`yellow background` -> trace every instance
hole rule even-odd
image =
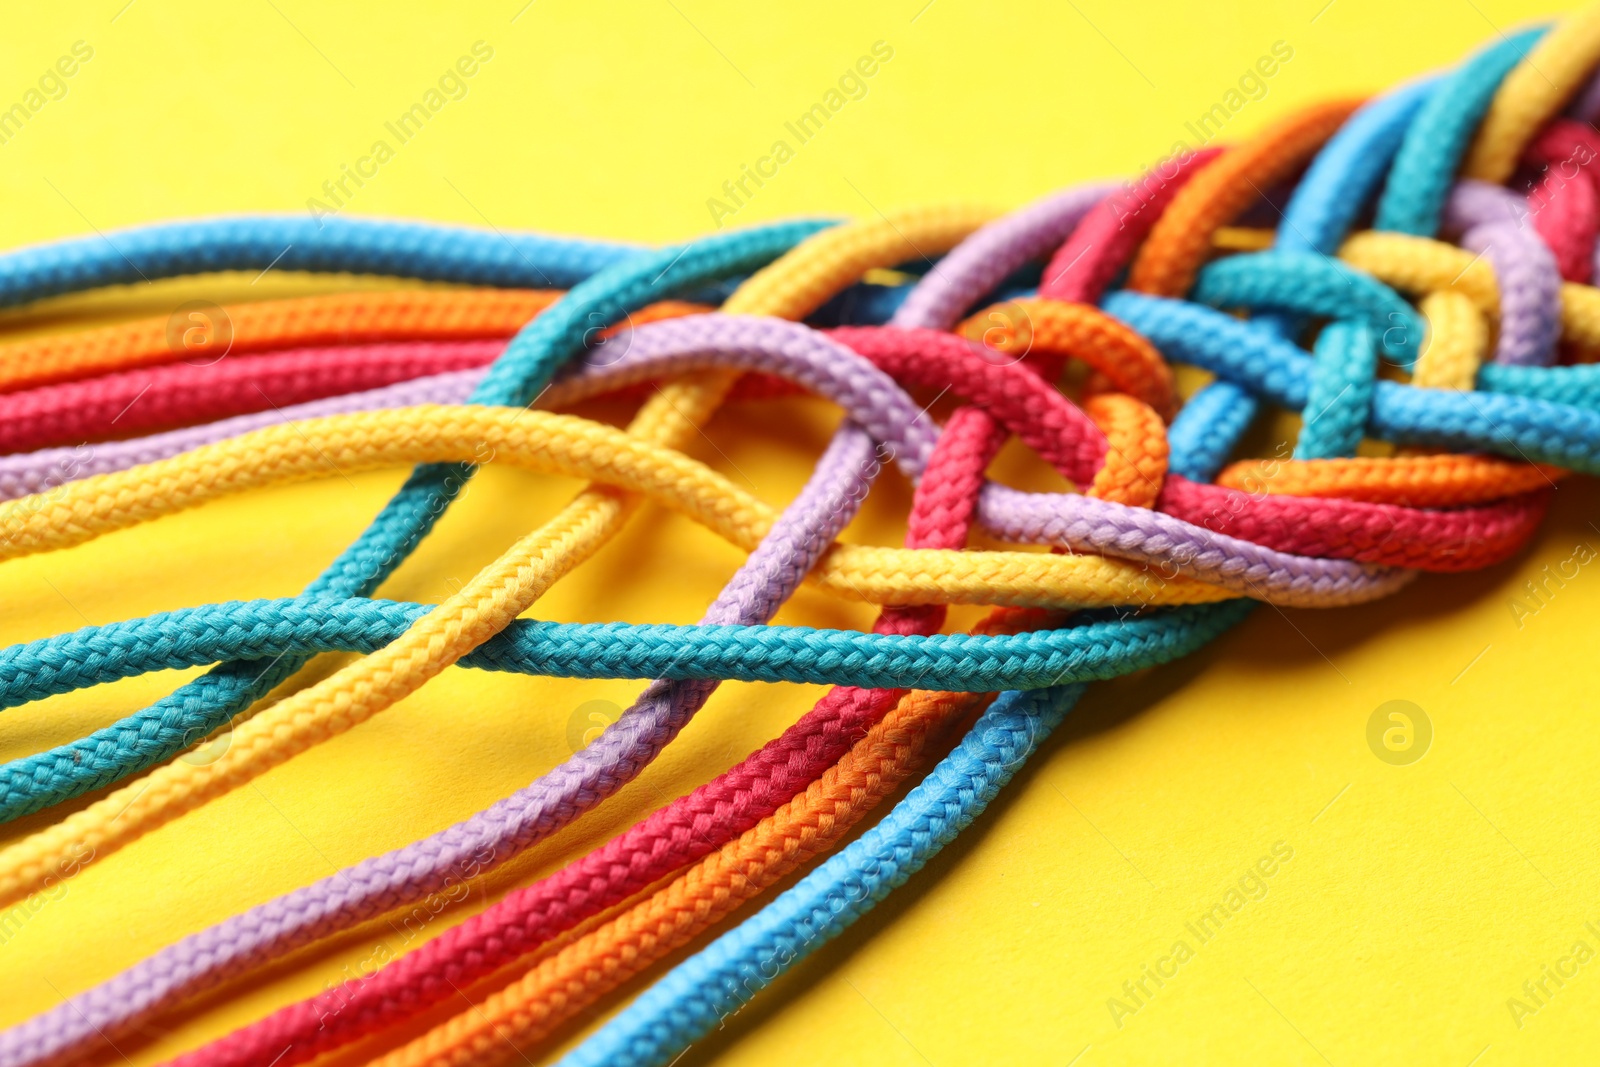
[[[1600,757],[1591,622],[1600,606],[1600,570],[1590,565],[1519,626],[1510,600],[1541,567],[1600,544],[1594,484],[1575,479],[1526,553],[1483,574],[1425,577],[1386,603],[1328,612],[1264,610],[1190,660],[1094,689],[1067,725],[973,829],[877,912],[686,1056],[682,1064],[1228,1063],[1528,1064],[1592,1060],[1600,962],[1590,962],[1519,1028],[1506,1004],[1600,920]],[[13,8],[0,43],[0,103],[12,101],[79,38],[96,54],[0,154],[0,247],[187,215],[297,210],[478,39],[495,57],[355,198],[352,211],[657,242],[707,231],[707,201],[878,39],[895,48],[863,99],[852,103],[735,217],[741,223],[797,213],[867,214],[894,205],[966,198],[1013,206],[1079,179],[1126,173],[1159,156],[1278,39],[1295,55],[1226,130],[1230,138],[1329,94],[1367,93],[1442,64],[1551,6],[1483,0],[1409,4],[1363,0],[1141,4],[1100,0],[1010,6],[951,0],[770,5],[692,0],[455,2],[430,15],[408,5],[325,5],[296,0],[102,2]],[[514,678],[454,670],[399,706],[91,867],[0,949],[0,1024],[33,1015],[191,931],[469,815],[566,757],[569,719],[587,700],[629,701],[639,685]],[[293,594],[356,534],[403,476],[395,471],[241,496],[65,552],[0,565],[0,641],[10,643],[204,601]],[[821,689],[730,684],[643,778],[587,819],[518,860],[427,931],[429,936],[733,763],[795,718]],[[542,618],[692,622],[739,561],[737,552],[681,519],[652,510],[535,609]],[[383,592],[433,602],[568,498],[574,484],[491,468]],[[134,1065],[154,1062],[323,987],[394,934],[376,925],[294,958],[250,986],[192,1007],[120,1049]],[[697,453],[779,503],[796,491],[835,417],[820,403],[727,410]],[[0,757],[15,759],[114,720],[177,684],[163,674],[6,712],[0,720]],[[269,274],[125,290],[14,317],[16,329],[60,328],[60,310],[163,314],[189,297],[260,298],[342,285]],[[1432,751],[1407,768],[1380,763],[1364,740],[1368,715],[1391,698],[1415,701],[1434,723]],[[1294,849],[1266,892],[1202,946],[1184,928],[1279,841]],[[1182,937],[1197,953],[1140,1011],[1114,1024],[1106,1002]],[[891,476],[849,536],[894,544],[908,491]],[[779,617],[790,624],[865,625],[871,611],[804,591]],[[550,1057],[624,1002],[616,997],[540,1053]],[[46,823],[40,816],[5,828],[6,841]],[[1001,472],[1029,479],[1020,453]]]

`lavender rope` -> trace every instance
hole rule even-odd
[[[112,1037],[167,1006],[355,922],[435,893],[453,872],[496,865],[574,818],[638,772],[703,703],[714,682],[655,683],[617,723],[572,760],[489,809],[413,845],[373,858],[196,933],[39,1017],[0,1034],[0,1067],[39,1064],[81,1047],[101,1033]],[[931,452],[935,431],[913,402],[883,373],[847,349],[799,325],[705,315],[637,329],[623,357],[602,368],[589,364],[551,390],[551,402],[563,402],[624,383],[720,364],[786,374],[839,401],[879,439],[894,445],[897,461],[915,477]],[[1293,597],[1312,586],[1359,596],[1382,595],[1406,572],[1295,556],[1249,546],[1250,556],[1239,556],[1243,543],[1160,514],[1097,501],[1067,495],[1039,498],[990,485],[981,506],[999,532],[1021,539],[1048,526],[1072,547],[1128,553],[1133,540],[1147,553],[1189,555],[1191,567],[1227,578],[1226,570]],[[853,512],[872,469],[869,434],[848,422],[835,438],[812,480],[705,617],[708,622],[765,621]],[[990,240],[987,263],[954,251],[924,285],[939,285],[941,296],[909,303],[900,323],[950,321],[994,282],[996,261],[1022,263],[1050,247],[1037,228],[1064,236],[1096,197],[1070,194],[1048,200],[1028,214],[1031,222]],[[385,404],[403,397],[435,400],[471,386],[479,372],[462,372],[296,407],[292,412],[326,414]],[[279,421],[277,414],[235,418],[209,426],[104,448],[96,462],[186,446]],[[12,477],[28,478],[36,467],[11,469]]]
[[[113,1039],[152,1014],[260,964],[362,920],[422,899],[447,887],[449,879],[502,862],[564,826],[631,780],[672,740],[717,687],[715,680],[653,682],[630,708],[586,748],[521,791],[419,843],[372,858],[192,935],[50,1011],[0,1034],[0,1064],[12,1067],[57,1059],[100,1037]],[[767,622],[857,510],[879,468],[872,438],[848,420],[839,428],[809,481],[701,619],[707,624],[753,624]]]
[[[934,446],[938,428],[892,378],[844,346],[803,325],[759,318],[704,315],[657,322],[633,331],[623,356],[597,355],[552,387],[545,400],[564,404],[638,382],[678,376],[717,367],[784,376],[841,405],[873,439],[887,445],[908,477],[917,481]],[[1330,606],[1362,602],[1392,591],[1405,577],[1393,568],[1285,553],[1214,533],[1167,514],[1077,495],[1051,494],[1036,496],[989,484],[978,517],[987,530],[1005,540],[1032,543],[1043,541],[1079,551],[1113,556],[1165,569],[1286,606]],[[1095,472],[1067,467],[1060,472],[1071,480],[1088,481]]]
[[[937,267],[914,288],[889,321],[890,326],[949,330],[980,298],[993,291],[1004,279],[1028,263],[1045,256],[1065,240],[1089,210],[1117,187],[1108,184],[1075,188],[1045,197],[976,231],[942,259]]]
[[[0,501],[43,492],[80,478],[109,473],[168,458],[222,440],[288,422],[370,410],[435,403],[462,404],[486,372],[485,367],[428,376],[391,385],[126,440],[52,448],[0,456]]]
[[[1500,318],[1494,361],[1516,365],[1548,365],[1554,362],[1560,318],[1560,273],[1553,255],[1529,224],[1526,200],[1505,188],[1474,180],[1463,180],[1454,187],[1446,205],[1444,227],[1461,233],[1461,247],[1483,256],[1494,272],[1499,290]]]

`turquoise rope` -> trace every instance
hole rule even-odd
[[[1442,78],[1410,126],[1390,169],[1373,228],[1430,237],[1438,231],[1451,183],[1472,137],[1500,85],[1548,29],[1539,27],[1515,34],[1483,49]]]
[[[1322,253],[1274,250],[1229,257],[1209,264],[1199,272],[1188,299],[1216,307],[1289,312],[1301,315],[1363,321],[1369,325],[1383,352],[1399,365],[1414,365],[1425,332],[1421,315],[1390,286]]]
[[[1081,685],[1002,694],[947,759],[880,823],[754,916],[683,963],[560,1062],[566,1067],[667,1065],[784,972],[841,932],[904,881],[972,821],[1081,696]],[[1364,396],[1337,404],[1339,425],[1314,433],[1300,451],[1310,455],[1349,454],[1361,413],[1371,410],[1369,430],[1460,438],[1471,433],[1493,436],[1502,449],[1526,443],[1545,453],[1583,458],[1600,470],[1600,419],[1572,407],[1507,396],[1479,398],[1514,422],[1509,433],[1481,414],[1446,404],[1443,413],[1427,410],[1436,397],[1403,400],[1373,381],[1377,342],[1371,319],[1332,312],[1320,366],[1285,338],[1293,321],[1277,316],[1247,325],[1211,309],[1126,292],[1107,298],[1104,307],[1152,340],[1169,359],[1201,365],[1225,379],[1204,390],[1185,408],[1196,416],[1185,426],[1182,414],[1170,433],[1173,470],[1215,473],[1254,412],[1257,392],[1290,409],[1303,410],[1338,378],[1354,382],[1365,370]],[[1447,80],[1438,87],[1409,87],[1355,120],[1321,152],[1290,205],[1277,247],[1284,252],[1331,252],[1384,166],[1371,160],[1393,150],[1424,97],[1432,101],[1462,87]],[[1437,179],[1447,186],[1454,159],[1432,158],[1442,177],[1413,160],[1411,181]],[[1361,191],[1352,205],[1329,203],[1348,180]],[[1304,310],[1293,299],[1281,299],[1268,306]],[[1210,431],[1208,419],[1224,425],[1221,433]],[[1227,604],[1201,610],[1225,613]]]
[[[1308,394],[1303,423],[1293,453],[1294,459],[1306,459],[1353,455],[1363,436],[1374,387],[1374,347],[1371,329],[1361,323],[1337,321],[1326,326],[1317,337],[1314,356],[1318,367]]]
[[[625,313],[713,282],[757,270],[830,223],[799,220],[717,235],[688,244],[632,255],[577,283],[563,298],[518,333],[475,391],[471,402],[523,406],[537,394],[565,361],[582,350],[585,334],[597,323],[616,323]],[[167,759],[217,729],[293,675],[307,663],[306,657],[286,655],[270,659],[236,660],[219,665],[146,709],[68,744],[12,762],[0,769],[0,822],[9,821],[130,776]],[[313,596],[357,597],[368,595],[407,557],[461,491],[475,469],[467,464],[420,465],[368,528],[306,591]]]
[[[1332,254],[1385,174],[1421,106],[1437,91],[1438,80],[1430,79],[1396,89],[1358,109],[1318,153],[1284,211],[1283,223],[1275,237],[1276,251]],[[1168,430],[1173,472],[1198,482],[1210,482],[1228,459],[1259,411],[1260,402],[1248,389],[1227,381],[1217,381],[1200,390],[1181,410]],[[1296,320],[1276,315],[1267,321],[1284,337],[1294,336]]]
[[[930,685],[952,691],[986,692],[1044,687],[1068,676],[1082,680],[1106,676],[1119,659],[1169,659],[1176,647],[1187,645],[1206,616],[1202,606],[1184,606],[1150,617],[1163,619],[1159,626],[1118,627],[1102,621],[1024,634],[903,636],[790,626],[573,624],[520,620],[458,662],[464,667],[538,675],[593,678],[723,679],[897,688]],[[369,653],[393,641],[430,609],[427,605],[394,601],[303,597],[226,603],[170,611],[131,621],[91,627],[0,650],[0,709],[159,670],[193,668],[228,658],[265,658],[280,654],[304,657],[334,651]]]

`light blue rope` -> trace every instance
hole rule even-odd
[[[1240,269],[1230,299],[1301,313],[1326,310],[1335,321],[1324,330],[1321,367],[1287,338],[1293,321],[1280,315],[1246,324],[1209,308],[1130,293],[1113,293],[1103,306],[1151,340],[1169,359],[1201,366],[1222,378],[1193,398],[1171,428],[1172,470],[1210,478],[1228,455],[1261,398],[1301,411],[1337,380],[1364,377],[1361,397],[1338,404],[1340,424],[1313,433],[1300,450],[1311,457],[1350,453],[1361,434],[1352,430],[1351,415],[1371,411],[1368,433],[1469,445],[1520,452],[1524,446],[1565,465],[1600,471],[1600,416],[1566,405],[1509,395],[1475,397],[1467,404],[1440,401],[1444,391],[1408,389],[1372,379],[1380,330],[1355,299],[1336,308],[1323,308],[1333,292],[1325,287],[1309,307],[1288,290],[1298,280],[1336,276],[1302,264],[1276,291],[1264,268],[1283,265],[1282,255]],[[668,1064],[784,972],[844,930],[902,883],[969,824],[1077,701],[1082,685],[1002,693],[952,754],[878,824],[751,918],[681,964],[560,1062],[566,1067],[640,1067]],[[1319,155],[1292,202],[1276,244],[1280,253],[1330,253],[1375,184],[1423,101],[1463,90],[1460,81],[1409,87],[1364,110]],[[1455,157],[1437,156],[1408,163],[1414,181],[1426,179],[1447,185]],[[1523,378],[1491,374],[1485,380],[1532,390]],[[1225,603],[1200,610],[1221,613],[1232,607]],[[1426,173],[1429,163],[1444,174]]]
[[[1000,694],[956,748],[884,819],[753,916],[666,975],[592,1037],[560,1061],[562,1067],[638,1067],[669,1064],[685,1047],[709,1033],[780,975],[837,936],[921,868],[977,816],[1076,704],[1085,686],[1078,684]]]
[[[1437,80],[1427,80],[1395,89],[1357,110],[1315,157],[1286,208],[1273,245],[1278,251],[1331,254],[1342,240],[1388,168],[1421,106],[1437,89]],[[1195,482],[1210,482],[1223,466],[1258,413],[1260,402],[1249,390],[1227,381],[1217,381],[1200,390],[1183,408],[1168,429],[1173,471]],[[1288,315],[1264,317],[1261,323],[1292,339],[1298,322]]]
[[[1538,26],[1503,39],[1483,49],[1441,79],[1413,121],[1396,156],[1379,203],[1374,228],[1432,237],[1438,230],[1451,183],[1472,136],[1503,80],[1548,29]]]
[[[574,285],[565,296],[516,335],[473,394],[472,403],[523,406],[547,384],[561,364],[582,349],[586,333],[597,323],[614,323],[626,312],[763,266],[829,224],[821,221],[795,221],[715,235],[686,245],[628,255]],[[144,710],[76,741],[0,766],[0,822],[12,820],[131,775],[169,758],[253,704],[304,666],[307,657],[286,655],[225,662]],[[475,469],[467,464],[420,465],[367,529],[306,590],[311,596],[366,597],[407,557],[460,492]],[[447,241],[436,228],[362,224],[329,226],[348,242],[339,248],[356,262],[386,264],[396,271],[406,267],[405,249],[455,265],[467,259],[458,247],[473,231],[454,231]],[[199,257],[191,242],[218,229],[210,223],[151,228],[148,246],[119,235],[140,257],[165,270],[222,269],[270,247],[257,239],[236,242],[228,256]],[[20,261],[45,270],[51,263],[79,283],[104,284],[115,275],[116,263],[92,242],[81,241],[18,253],[0,264],[0,279]],[[435,238],[420,248],[392,236],[415,229]],[[13,278],[13,290],[37,292],[46,283]],[[561,241],[550,247],[552,261],[578,253]],[[60,266],[81,261],[91,264],[75,271]],[[332,262],[325,249],[310,262]],[[149,248],[166,249],[164,258]]]
[[[302,216],[251,216],[157,224],[52,242],[0,254],[0,306],[15,306],[43,298],[115,284],[127,284],[221,270],[273,270],[371,274],[509,288],[567,288],[638,253],[638,248],[625,245],[513,232],[504,233],[437,224],[339,217],[318,222]]]

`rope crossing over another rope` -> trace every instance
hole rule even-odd
[[[56,550],[252,488],[380,467],[414,466],[408,481],[361,536],[300,597],[196,606],[0,649],[0,708],[166,668],[212,667],[168,697],[66,745],[0,765],[0,819],[14,820],[108,786],[108,794],[0,851],[0,904],[10,904],[380,713],[450,667],[651,680],[633,706],[586,748],[487,811],[190,935],[0,1036],[0,1067],[69,1063],[285,956],[498,865],[568,825],[638,776],[727,678],[828,683],[835,687],[780,737],[618,836],[395,960],[178,1057],[186,1067],[289,1067],[396,1027],[489,979],[498,989],[410,1042],[374,1048],[383,1067],[501,1064],[841,842],[879,804],[935,761],[902,802],[758,912],[687,958],[561,1062],[664,1065],[906,880],[977,816],[1093,682],[1185,656],[1244,618],[1255,603],[1331,608],[1393,594],[1421,571],[1460,572],[1511,558],[1537,530],[1560,478],[1600,468],[1600,133],[1600,9],[1498,40],[1455,68],[1368,101],[1331,101],[1283,118],[1246,142],[1167,160],[1133,183],[1068,189],[1008,215],[971,205],[905,210],[865,222],[779,222],[656,250],[402,223],[237,219],[147,227],[105,242],[72,241],[0,255],[0,306],[129,281],[239,268],[371,273],[453,285],[260,302],[231,309],[233,360],[208,368],[181,363],[158,319],[0,345],[0,560]],[[644,498],[678,509],[748,554],[697,627],[520,620],[547,590],[614,537]],[[438,606],[375,599],[374,595],[488,459],[594,483]],[[797,498],[777,507],[684,453],[719,407],[802,393],[831,401],[844,419]],[[915,484],[904,548],[836,542],[888,465]],[[804,582],[883,607],[869,633],[769,625],[781,604]],[[1026,493],[985,478],[991,459],[1014,435],[1074,490]],[[1269,405],[1301,417],[1292,454],[1236,457],[1242,437]],[[320,651],[358,652],[341,670],[247,714]],[[559,411],[603,394],[639,402],[625,429]],[[995,605],[973,634],[941,634],[947,604]],[[1291,181],[1275,231],[1249,228],[1250,209]],[[232,743],[212,762],[172,758],[227,725]],[[1210,383],[1182,398],[1172,364],[1209,371]],[[1016,549],[967,548],[974,528]],[[135,422],[119,424],[129,398],[151,392]],[[908,284],[872,280],[891,267],[916,275]]]

